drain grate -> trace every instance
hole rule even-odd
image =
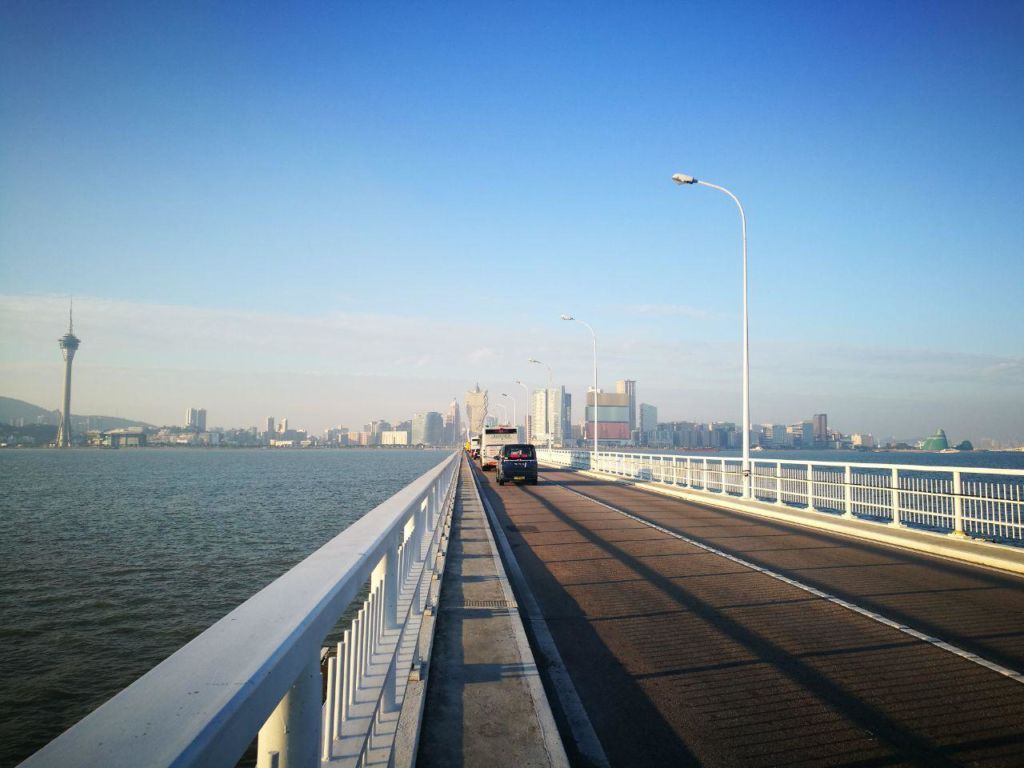
[[[496,600],[465,600],[460,607],[469,608],[513,609],[519,608],[514,601]]]

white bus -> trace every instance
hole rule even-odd
[[[480,468],[485,471],[496,467],[497,462],[496,458],[503,445],[519,443],[517,426],[496,426],[494,427],[484,427],[480,443]]]

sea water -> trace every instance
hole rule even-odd
[[[0,459],[0,766],[14,765],[58,735],[373,508],[450,455],[441,451],[343,449],[319,450],[143,449],[3,450]]]

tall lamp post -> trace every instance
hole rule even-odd
[[[709,183],[684,174],[674,174],[671,179],[679,185],[696,184],[718,190],[729,196],[738,207],[741,221],[742,243],[742,403],[743,419],[742,492],[743,498],[751,498],[750,443],[749,376],[748,294],[747,281],[747,256],[745,212],[740,201],[731,191],[715,184]]]
[[[529,390],[526,384],[519,380],[515,380],[515,383],[523,388],[525,397],[524,422],[524,430],[527,434],[526,435],[527,442],[530,442],[530,436],[528,433],[527,422],[529,418],[530,407]]]
[[[506,406],[502,403],[497,402],[493,404],[497,407],[502,409],[503,413],[503,417],[506,424],[508,423],[508,411]]]
[[[548,369],[548,386],[546,391],[544,400],[545,404],[545,424],[548,442],[548,450],[550,451],[552,447],[552,438],[550,424],[548,423],[550,419],[550,406],[548,401],[550,396],[550,392],[552,387],[552,370],[550,366],[534,358],[530,358],[527,362],[533,364],[537,364],[542,365]]]
[[[593,385],[594,409],[593,413],[594,433],[594,461],[592,467],[596,468],[599,447],[598,440],[598,425],[599,421],[598,412],[597,359],[597,350],[596,335],[592,327],[584,321],[580,320],[569,314],[562,314],[560,318],[564,321],[573,321],[581,323],[590,331],[593,341]]]
[[[507,398],[511,401],[512,405],[513,417],[513,421],[512,425],[515,426],[518,431],[517,414],[516,401],[512,396],[507,393],[500,393],[502,397]],[[518,434],[517,437],[518,440]]]

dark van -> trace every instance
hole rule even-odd
[[[496,478],[499,485],[509,482],[519,481],[536,485],[538,481],[538,469],[535,448],[532,444],[508,444],[501,447],[496,466]]]

